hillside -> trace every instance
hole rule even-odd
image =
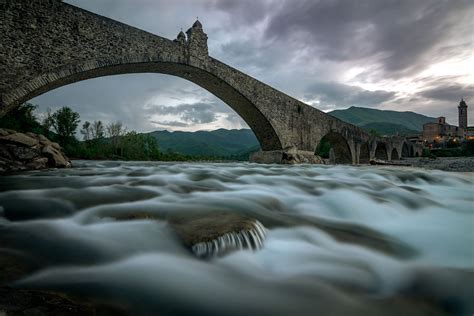
[[[389,135],[396,134],[397,130],[401,134],[403,134],[423,131],[421,130],[424,123],[436,121],[436,118],[430,117],[412,112],[402,112],[387,110],[382,110],[359,107],[351,107],[344,110],[337,110],[327,113],[344,121],[361,127],[365,129],[369,128],[374,128],[382,134],[387,134]],[[377,123],[376,126],[372,124]]]
[[[259,143],[254,134],[250,129],[233,130],[220,129],[212,131],[182,132],[182,131],[171,132],[167,131],[157,131],[149,133],[157,139],[160,151],[171,151],[187,155],[200,156],[209,156],[224,157],[237,156],[235,157],[247,156],[250,152],[258,150]]]
[[[233,130],[221,129],[211,131],[183,132],[156,131],[148,133],[157,139],[160,151],[164,152],[169,151],[191,156],[220,157],[238,160],[246,160],[251,152],[256,152],[259,148],[259,143],[254,134],[250,129]],[[402,112],[353,107],[345,110],[338,110],[330,112],[329,114],[360,127],[367,131],[376,130],[379,134],[386,135],[396,135],[394,134],[406,135],[415,134],[422,130],[422,125],[427,122],[435,121],[437,119],[412,112]]]
[[[385,122],[373,122],[375,123],[370,123],[359,126],[363,129],[368,132],[375,130],[378,134],[383,135],[412,135],[420,133],[419,131],[413,130],[406,127],[402,125]]]

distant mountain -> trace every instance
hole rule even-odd
[[[381,134],[388,135],[395,135],[397,132],[402,135],[417,133],[423,130],[423,124],[430,122],[435,122],[437,118],[430,117],[412,112],[402,112],[387,110],[382,110],[359,107],[351,107],[344,110],[337,110],[327,113],[344,121],[360,127],[366,130],[375,129]]]
[[[222,129],[211,131],[183,132],[179,131],[172,132],[166,131],[157,131],[149,133],[157,139],[158,145],[161,151],[168,151],[180,153],[186,155],[224,157],[241,160],[239,158],[247,159],[250,153],[259,149],[259,143],[253,132],[249,129],[232,130]]]
[[[157,139],[158,144],[160,151],[164,152],[169,151],[186,155],[208,157],[212,156],[238,160],[247,160],[251,153],[259,150],[260,146],[258,141],[253,132],[249,129],[232,130],[222,129],[211,131],[184,132],[180,131],[173,132],[167,131],[157,131],[149,133]],[[393,135],[397,134],[404,135],[415,134],[422,130],[422,124],[429,122],[436,121],[436,119],[412,112],[402,112],[372,109],[366,108],[352,107],[345,110],[338,110],[330,112],[329,114],[349,123],[359,126],[367,131],[374,130],[383,135]]]
[[[373,122],[375,123],[370,123],[359,126],[363,129],[368,132],[370,132],[374,130],[378,132],[378,134],[383,135],[411,135],[418,134],[421,132],[414,130],[410,129],[402,125],[384,122]]]

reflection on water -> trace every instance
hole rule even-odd
[[[266,313],[270,315],[335,315],[468,314],[473,312],[474,276],[474,195],[472,175],[396,168],[256,165],[252,164],[227,164],[108,162],[91,162],[75,161],[75,169],[28,173],[0,178],[0,246],[4,252],[15,252],[36,266],[35,271],[12,284],[17,287],[56,290],[87,298],[116,302],[126,306],[138,314],[185,315],[246,315]],[[214,212],[238,214],[255,219],[265,227],[265,240],[261,249],[237,251],[203,261],[185,247],[168,222],[170,216],[194,216]],[[148,214],[143,218],[125,219],[131,214]]]

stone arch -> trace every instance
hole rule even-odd
[[[182,77],[202,87],[232,107],[247,123],[254,132],[262,147],[262,156],[270,157],[272,161],[283,161],[283,153],[296,150],[299,154],[312,156],[322,136],[329,131],[336,131],[344,137],[349,145],[353,163],[357,163],[358,143],[371,137],[362,129],[328,115],[317,109],[301,102],[209,56],[207,37],[200,22],[196,21],[186,33],[181,32],[175,40],[170,40],[57,0],[31,0],[27,1],[7,1],[6,6],[0,5],[5,11],[5,18],[0,21],[0,31],[4,34],[15,34],[29,45],[17,45],[17,41],[6,41],[3,46],[3,70],[0,79],[0,117],[16,106],[38,95],[70,83],[103,76],[130,73],[161,73]],[[371,159],[376,149],[371,141]],[[55,45],[44,45],[51,42]]]
[[[95,60],[69,65],[41,75],[32,80],[8,94],[5,103],[9,105],[5,112],[35,97],[52,90],[73,83],[89,79],[113,75],[137,73],[160,73],[179,77],[192,82],[205,89],[220,99],[240,115],[253,131],[260,143],[262,150],[281,150],[282,146],[279,138],[269,119],[262,113],[260,109],[221,76],[217,75],[199,67],[186,64],[178,57],[165,58],[161,56],[132,56],[128,57]]]
[[[336,132],[329,132],[323,137],[321,139],[315,151],[316,154],[319,155],[323,154],[323,158],[329,159],[330,163],[339,164],[353,164],[353,157],[351,149],[347,140],[340,134]]]
[[[391,152],[391,160],[399,160],[399,154],[397,149],[395,148],[393,148]]]
[[[360,145],[359,159],[359,163],[362,164],[368,164],[370,161],[370,150],[369,143],[364,143]]]
[[[411,152],[413,150],[409,147],[412,147],[408,145],[407,142],[403,142],[401,153],[401,157],[403,158],[410,157],[412,156]]]
[[[388,160],[387,147],[385,143],[383,142],[378,142],[376,145],[375,154],[376,155],[374,155],[376,159],[384,160]]]

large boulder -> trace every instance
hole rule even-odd
[[[11,134],[15,134],[16,132],[16,131],[9,129],[4,128],[0,128],[0,136],[6,136]]]
[[[27,147],[32,147],[38,144],[40,142],[35,138],[34,138],[22,133],[13,133],[15,134],[10,134],[5,136],[1,136],[0,138],[0,142],[5,143],[11,143]]]
[[[38,158],[34,159],[26,164],[27,169],[32,170],[37,170],[47,168],[48,164],[48,158],[44,157],[40,157],[42,158]]]
[[[40,151],[37,149],[33,147],[29,147],[17,146],[10,144],[7,145],[7,147],[16,160],[26,161],[34,159],[40,156]]]
[[[12,130],[4,129],[0,129],[0,173],[9,171],[36,170],[50,167],[61,168],[72,166],[69,160],[64,154],[59,144],[52,142],[44,136],[35,134],[30,132],[26,133],[19,133]]]
[[[51,144],[51,141],[43,135],[39,134],[38,136],[37,134],[37,139],[38,139],[41,145],[46,145]]]
[[[63,168],[71,166],[70,165],[70,163],[67,157],[61,153],[59,145],[55,146],[53,145],[57,143],[52,143],[54,144],[47,145],[43,147],[42,152],[44,156],[48,158],[48,164],[53,167],[59,168]]]

